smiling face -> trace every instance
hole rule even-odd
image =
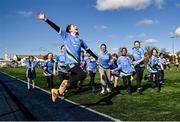
[[[34,61],[33,60],[33,56],[30,56],[29,59],[30,62]]]
[[[106,45],[103,45],[103,43],[100,47],[101,51],[104,52],[106,51]]]
[[[48,54],[48,59],[53,59],[53,54],[51,53]]]
[[[158,53],[157,50],[153,49],[152,54],[152,55],[157,56]]]
[[[64,53],[64,50],[65,48],[63,44],[61,47],[61,51],[60,49],[61,53]]]
[[[136,48],[140,48],[140,42],[138,41],[137,40],[134,44],[135,49]]]
[[[124,57],[127,53],[127,51],[124,47],[121,52]]]
[[[73,24],[69,24],[71,25],[68,25],[66,31],[70,33],[71,34],[79,35],[79,31],[77,26]]]

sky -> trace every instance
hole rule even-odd
[[[49,19],[64,29],[65,29],[67,25],[72,23],[78,25],[80,32],[80,36],[94,52],[99,53],[99,44],[104,43],[108,46],[108,51],[113,52],[117,52],[117,49],[121,47],[127,47],[130,53],[135,40],[141,40],[143,49],[146,46],[156,46],[160,50],[164,47],[167,51],[172,52],[172,40],[174,40],[175,47],[175,51],[180,51],[180,27],[180,4],[180,0],[0,0],[0,9],[1,7],[0,16],[0,57],[4,57],[4,53],[10,53],[11,55],[20,54],[41,54],[43,55],[49,52],[52,52],[57,55],[59,54],[59,48],[62,43],[61,37],[48,25],[44,22],[37,19],[36,17],[36,13],[41,11],[45,13]],[[176,35],[174,39],[169,37]]]

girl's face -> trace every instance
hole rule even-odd
[[[64,46],[61,48],[61,52],[64,53],[64,52],[65,47]]]
[[[81,52],[81,56],[83,57],[85,55],[84,52]]]
[[[140,48],[140,43],[138,42],[137,41],[134,45],[135,48]]]
[[[88,57],[92,57],[91,56],[88,52],[87,55]]]
[[[161,55],[159,56],[162,58],[165,56]]]
[[[155,50],[153,50],[153,55],[156,56],[157,55],[157,51]]]
[[[53,59],[53,55],[51,53],[49,54],[48,55],[48,59]]]
[[[113,61],[114,60],[117,60],[117,57],[116,56],[112,56]]]
[[[30,57],[29,60],[31,63],[33,61],[33,57]]]
[[[101,47],[101,51],[104,52],[106,51],[106,46],[102,45]]]
[[[75,34],[79,32],[78,29],[78,27],[77,26],[72,24],[69,31],[71,33],[75,33]]]
[[[125,56],[127,52],[126,51],[125,49],[122,49],[122,55]]]

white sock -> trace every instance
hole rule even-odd
[[[33,86],[33,90],[34,88],[34,84],[35,86],[34,81],[35,80],[32,80]]]
[[[27,86],[28,84],[28,89],[30,89],[30,79],[28,77],[28,83]]]

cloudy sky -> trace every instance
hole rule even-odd
[[[31,1],[23,0],[0,0],[0,6],[1,9],[0,14],[1,17],[0,22],[0,58],[6,52],[13,54],[44,54],[48,52],[59,53],[59,47],[62,43],[62,41],[58,34],[45,23],[36,19],[36,12],[42,11],[46,13],[49,18],[63,28],[66,28],[66,25],[70,23],[75,23],[80,29],[80,35],[86,42],[93,51],[97,52],[99,51],[98,46],[102,43],[106,43],[110,52],[115,52],[120,47],[127,47],[130,53],[134,40],[142,40],[142,47],[149,45],[154,45],[160,49],[165,47],[168,51],[172,51],[172,39],[169,37],[176,33],[177,37],[180,37],[180,14],[180,0],[29,0]],[[180,38],[175,38],[175,51],[180,50]]]

